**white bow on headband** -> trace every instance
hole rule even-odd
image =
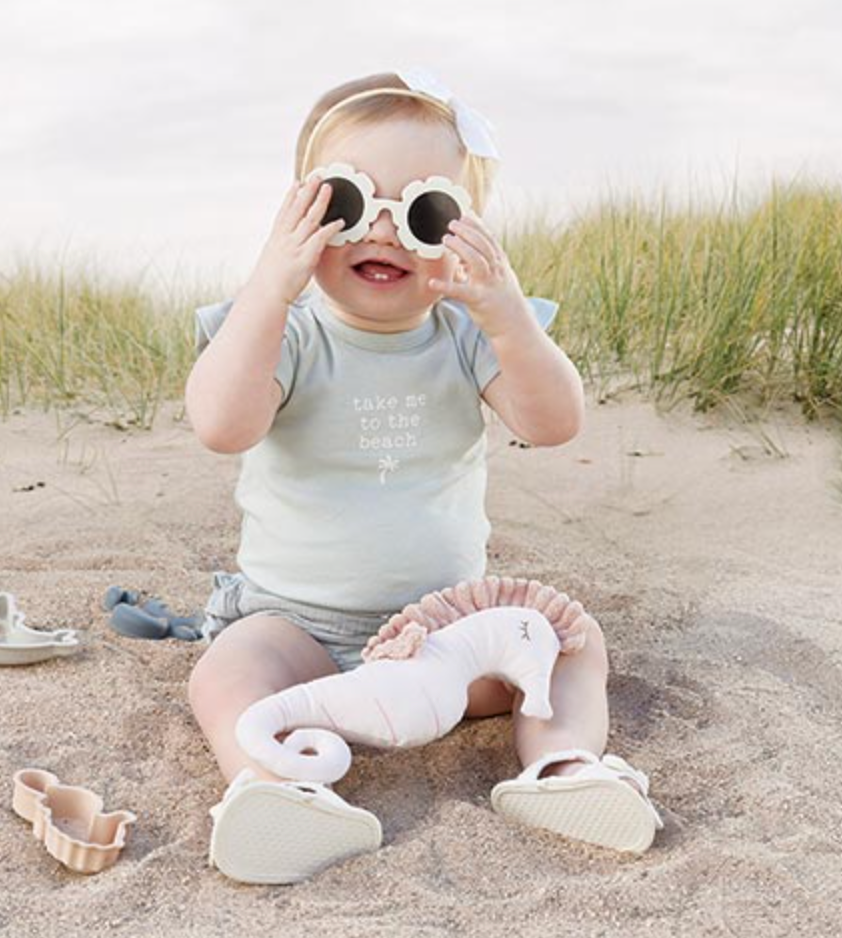
[[[469,152],[481,157],[500,160],[501,157],[494,140],[494,128],[490,121],[477,111],[467,105],[453,94],[450,89],[428,70],[420,67],[415,67],[403,70],[396,70],[396,73],[407,86],[413,90],[422,92],[447,104],[453,111],[460,136]]]

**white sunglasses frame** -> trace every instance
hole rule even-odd
[[[462,215],[468,214],[472,206],[471,199],[467,190],[443,176],[432,176],[424,180],[414,180],[404,187],[399,200],[374,197],[375,184],[367,174],[346,163],[335,162],[324,166],[316,167],[307,176],[305,181],[315,178],[343,178],[353,183],[361,193],[364,203],[363,213],[359,221],[350,229],[344,228],[332,236],[327,243],[332,246],[339,246],[361,240],[384,208],[390,211],[400,241],[404,248],[417,252],[419,256],[430,259],[442,257],[446,249],[444,244],[432,245],[418,240],[411,231],[408,224],[409,208],[417,197],[429,191],[443,192],[455,201]]]

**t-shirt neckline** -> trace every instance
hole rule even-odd
[[[436,332],[435,306],[422,324],[410,330],[396,333],[381,333],[365,331],[351,326],[340,319],[330,307],[320,288],[314,287],[311,294],[314,311],[317,317],[329,330],[348,343],[367,350],[386,352],[408,350],[424,345]]]

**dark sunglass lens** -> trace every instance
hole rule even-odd
[[[441,244],[444,237],[448,232],[448,225],[452,220],[461,218],[461,212],[458,205],[452,197],[441,191],[428,191],[412,201],[407,218],[409,227],[415,237],[423,243],[433,245]]]
[[[363,214],[364,204],[361,192],[354,183],[342,177],[328,177],[321,182],[330,184],[332,192],[326,212],[321,222],[322,225],[326,225],[337,219],[343,219],[345,229],[349,229],[358,223]]]

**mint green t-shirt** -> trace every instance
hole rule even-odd
[[[290,306],[277,376],[284,396],[267,436],[243,454],[235,498],[243,516],[237,562],[247,577],[265,589],[292,601],[353,612],[390,614],[431,591],[484,575],[490,526],[484,507],[486,487],[486,435],[479,394],[500,370],[493,349],[460,302],[444,299],[436,303],[425,323],[407,332],[387,334],[368,332],[347,325],[332,312],[318,286],[310,288]],[[197,309],[197,350],[205,348],[234,303],[230,301]],[[538,320],[546,330],[559,306],[548,299],[528,298]]]

